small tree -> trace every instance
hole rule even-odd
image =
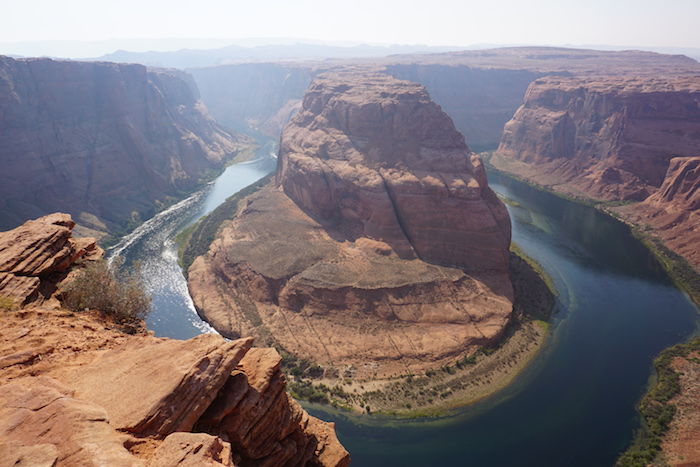
[[[130,270],[119,272],[124,260],[120,257],[114,260],[111,265],[106,260],[89,261],[76,277],[62,289],[64,305],[72,311],[81,311],[87,309],[97,309],[114,316],[117,321],[124,323],[146,318],[151,310],[151,297],[146,293],[144,284],[141,279],[140,266],[137,262]]]

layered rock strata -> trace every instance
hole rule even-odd
[[[646,230],[650,228],[663,240],[666,245],[688,260],[699,272],[700,270],[700,205],[700,157],[680,157],[671,159],[664,181],[659,190],[641,203],[611,209]]]
[[[698,236],[697,201],[697,157],[700,152],[700,86],[696,76],[648,77],[542,78],[531,85],[522,106],[504,129],[502,141],[492,162],[496,167],[573,196],[605,201],[644,201],[631,205],[612,209],[646,230],[651,229],[673,249],[699,268],[700,262],[697,252]]]
[[[56,291],[56,280],[70,280],[70,270],[78,260],[87,261],[103,256],[93,239],[75,239],[70,236],[74,224],[68,214],[52,214],[0,235],[0,266],[4,272],[0,290],[3,308],[0,314],[0,465],[73,466],[97,465],[124,466],[196,465],[347,466],[350,458],[336,438],[333,426],[309,416],[286,392],[286,382],[280,370],[280,356],[272,349],[251,349],[252,338],[228,342],[218,335],[205,334],[186,341],[155,338],[144,330],[134,337],[117,330],[122,326],[96,310],[74,313],[60,308],[57,298],[41,308],[36,307],[46,290]],[[18,295],[14,282],[25,279],[37,282],[37,289]],[[29,307],[8,311],[6,298],[13,298],[13,309],[34,302]]]
[[[2,314],[0,333],[0,457],[2,465],[17,465],[18,460],[33,465],[82,466],[87,465],[142,466],[181,465],[268,466],[289,465],[347,466],[350,457],[337,440],[333,426],[309,416],[285,391],[285,381],[279,370],[279,356],[273,349],[250,349],[252,338],[229,342],[217,335],[207,334],[185,341],[155,338],[149,335],[132,336],[113,330],[113,324],[95,312],[74,314],[59,310],[32,308]],[[225,410],[225,416],[213,421],[211,413],[222,414],[220,407]],[[14,358],[32,353],[32,358]]]
[[[700,87],[696,77],[656,78],[560,78],[550,77],[535,81],[528,90],[524,103],[505,127],[498,154],[524,163],[531,168],[528,176],[547,185],[567,184],[556,188],[591,198],[605,200],[644,200],[662,186],[671,158],[696,156],[700,148]]]
[[[189,287],[197,308],[216,329],[228,336],[257,335],[290,351],[335,368],[372,366],[369,375],[380,376],[425,368],[474,348],[494,343],[501,335],[512,311],[512,290],[508,270],[510,222],[505,208],[488,186],[481,160],[471,152],[449,119],[420,86],[379,74],[344,73],[317,78],[308,91],[301,111],[283,131],[276,177],[278,188],[269,186],[242,201],[235,219],[223,227],[207,254],[196,259],[189,270]]]
[[[87,260],[101,258],[105,252],[97,246],[94,238],[72,238],[72,230],[75,225],[69,214],[57,213],[34,220],[28,221],[19,227],[6,232],[0,232],[0,296],[11,300],[15,306],[22,306],[33,302],[40,303],[51,298],[57,290],[56,286],[76,262],[81,259]]]
[[[29,219],[57,211],[69,212],[79,224],[101,232],[117,230],[139,214],[142,218],[152,215],[157,204],[195,186],[206,172],[222,169],[225,162],[236,154],[241,142],[240,137],[218,125],[208,113],[198,96],[192,79],[180,71],[149,69],[140,65],[57,61],[46,59],[13,59],[0,56],[0,208],[0,229],[12,228]]]

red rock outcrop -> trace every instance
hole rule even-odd
[[[470,151],[449,117],[432,101],[422,86],[379,74],[347,73],[340,76],[330,75],[316,79],[305,96],[302,109],[282,133],[276,183],[304,210],[323,219],[341,222],[350,239],[365,237],[388,244],[400,257],[409,259],[417,257],[429,262],[467,269],[507,270],[508,249],[510,242],[510,220],[504,206],[489,188],[480,158]]]
[[[670,164],[663,183],[658,191],[641,203],[613,208],[614,211],[635,223],[646,228],[651,227],[667,246],[686,258],[700,272],[700,227],[700,157],[679,157],[671,159]]]
[[[235,219],[223,227],[207,254],[196,259],[188,271],[188,284],[198,310],[216,329],[228,336],[253,335],[276,343],[286,350],[338,368],[348,365],[371,366],[370,375],[381,376],[424,369],[480,346],[496,342],[511,317],[513,293],[508,271],[510,224],[506,210],[487,185],[481,160],[470,151],[448,117],[431,101],[422,87],[383,75],[350,74],[326,75],[311,86],[301,111],[283,132],[276,179],[281,188],[268,186],[242,201]]]
[[[566,78],[547,77],[536,81],[530,86],[523,104],[505,128],[497,154],[523,163],[519,170],[511,170],[544,185],[579,196],[604,200],[643,200],[660,188],[672,158],[695,156],[700,149],[700,88],[696,77],[628,77]],[[507,167],[496,157],[493,163],[498,167]]]
[[[32,307],[0,312],[0,465],[75,466],[232,465],[347,466],[350,458],[335,436],[333,427],[311,417],[285,392],[286,382],[279,369],[280,357],[273,349],[251,349],[252,338],[228,342],[219,335],[206,334],[184,341],[156,338],[142,329],[140,336],[123,334],[114,319],[95,310],[75,313],[61,309],[55,301],[53,309]],[[64,278],[76,259],[89,260],[103,255],[92,239],[71,239],[72,220],[68,214],[52,214],[0,235],[0,262],[7,277],[36,279],[43,288],[28,295],[29,300],[46,291],[49,283],[56,290],[56,280]],[[244,402],[232,408],[215,423],[203,415],[236,399]],[[190,433],[196,425],[209,433]],[[0,298],[7,298],[8,290],[0,288]]]
[[[72,238],[72,230],[75,225],[69,214],[56,213],[34,220],[28,221],[19,227],[6,232],[0,232],[0,297],[10,298],[18,307],[36,301],[41,302],[49,298],[56,290],[56,284],[64,277],[60,274],[65,272],[80,258],[91,259],[101,258],[104,252],[97,246],[94,238]]]
[[[335,436],[333,426],[310,417],[285,391],[285,381],[279,370],[280,356],[272,349],[250,349],[251,339],[227,342],[218,335],[202,335],[187,341],[178,341],[146,335],[130,336],[117,331],[111,322],[95,312],[75,314],[63,311],[32,308],[0,315],[0,425],[0,465],[12,465],[20,459],[48,459],[47,465],[70,466],[97,465],[191,465],[348,466],[349,456]],[[221,407],[230,409],[214,423],[209,415]],[[196,426],[201,433],[188,433]]]
[[[145,217],[153,214],[156,203],[195,187],[204,172],[223,168],[226,160],[234,156],[240,144],[240,137],[220,126],[215,122],[188,83],[192,79],[180,71],[149,69],[140,65],[58,61],[47,59],[14,59],[0,56],[0,220],[0,229],[12,228],[31,218],[58,211],[70,213],[78,223],[102,232],[114,230],[132,220],[135,212]]]

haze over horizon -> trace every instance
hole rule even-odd
[[[700,37],[697,33],[697,20],[700,16],[700,2],[693,0],[670,0],[663,4],[649,0],[597,0],[566,2],[554,0],[534,0],[526,3],[515,0],[495,0],[489,3],[472,1],[438,0],[429,4],[415,0],[345,1],[302,0],[294,3],[277,0],[250,2],[211,0],[196,3],[180,0],[124,1],[108,4],[84,0],[6,2],[0,9],[4,17],[12,19],[0,30],[0,54],[78,58],[96,57],[121,49],[136,51],[217,48],[232,44],[251,45],[274,42],[271,38],[285,38],[287,44],[298,42],[333,43],[337,45],[369,44],[382,45],[401,44],[461,47],[469,47],[475,44],[606,47],[656,49],[700,49]]]

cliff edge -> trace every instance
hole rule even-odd
[[[65,279],[77,262],[100,256],[102,251],[83,247],[95,241],[71,238],[72,221],[67,214],[53,214],[0,235],[0,263],[8,279],[0,281],[0,298],[15,297],[11,303],[3,299],[0,314],[0,465],[65,466],[107,465],[125,466],[219,465],[226,466],[348,466],[351,460],[337,439],[333,425],[310,416],[286,393],[286,381],[280,370],[281,356],[272,348],[251,348],[251,338],[228,342],[219,335],[204,334],[183,342],[154,336],[144,330],[132,336],[118,330],[122,326],[97,310],[73,313],[59,307],[57,301],[39,300],[37,291],[19,294],[13,280],[36,279],[40,290],[57,279]],[[25,301],[30,305],[17,309]]]

